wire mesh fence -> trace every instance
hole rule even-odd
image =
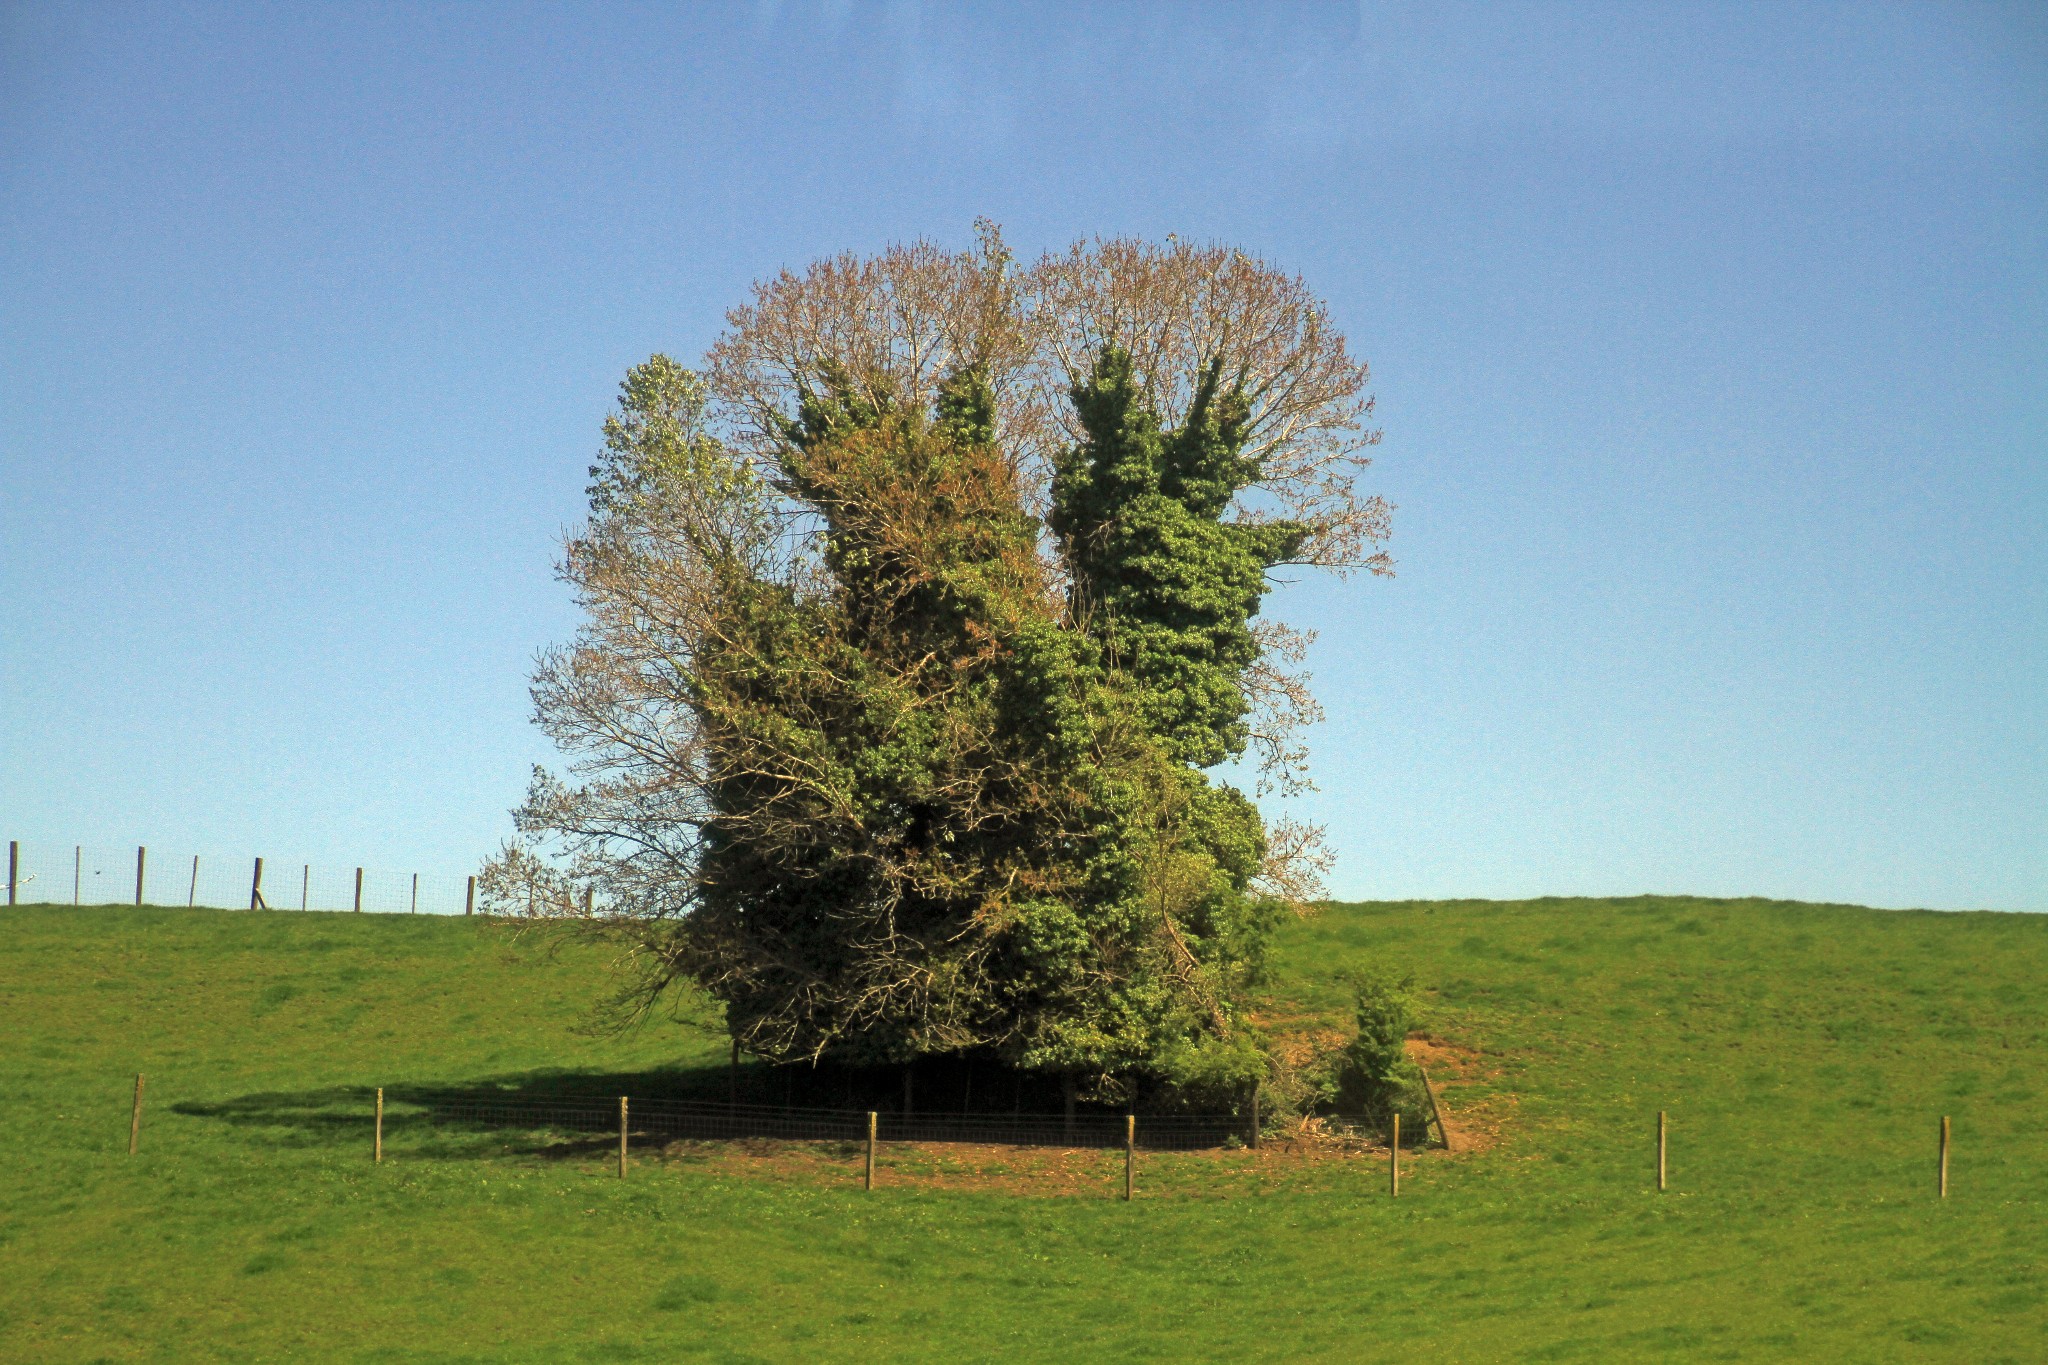
[[[894,1144],[1090,1149],[1123,1148],[1135,1122],[1134,1146],[1157,1152],[1258,1146],[1277,1132],[1368,1146],[1384,1143],[1392,1113],[1323,1114],[1307,1125],[1298,1116],[1277,1118],[1252,1104],[1230,1111],[1129,1110],[1097,1103],[1077,1105],[1071,1112],[1024,1108],[1005,1111],[942,1107],[903,1108],[871,1099],[834,1105],[728,1100],[667,1094],[519,1090],[488,1083],[478,1085],[402,1085],[385,1088],[351,1087],[304,1093],[261,1093],[228,1100],[181,1102],[178,1112],[263,1131],[285,1128],[324,1134],[355,1133],[375,1120],[379,1146],[386,1131],[445,1154],[460,1151],[473,1138],[514,1151],[567,1153],[620,1135],[621,1099],[627,1100],[627,1140],[636,1147],[658,1147],[674,1142],[724,1142],[755,1139],[834,1144],[866,1141],[871,1114],[877,1142]],[[1427,1119],[1403,1131],[1404,1147],[1441,1145]]]
[[[839,1142],[866,1141],[870,1111],[632,1098],[628,1108],[627,1132],[633,1144],[750,1139]],[[1081,1113],[1065,1115],[928,1113],[875,1112],[877,1142],[1114,1149],[1126,1146],[1127,1117],[1119,1114]],[[439,1126],[615,1135],[620,1129],[618,1097],[564,1096],[541,1102],[444,1097],[396,1088],[386,1091],[387,1123],[428,1131]],[[1193,1115],[1137,1115],[1136,1146],[1149,1150],[1200,1150],[1256,1141],[1247,1117],[1229,1114]]]
[[[475,911],[474,877],[245,856],[239,857],[139,846],[57,845],[11,840],[8,847],[7,904],[134,905],[379,913],[462,914]]]

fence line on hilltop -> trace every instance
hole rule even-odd
[[[59,846],[13,840],[8,843],[7,904],[121,905],[456,915],[476,913],[476,877],[389,871],[365,866],[282,861],[259,856],[231,858],[134,846],[117,849],[83,844]]]

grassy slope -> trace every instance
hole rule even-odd
[[[1363,1358],[1423,1343],[1437,1360],[1695,1358],[2040,1360],[2048,1357],[2048,917],[1883,913],[1851,908],[1662,900],[1345,906],[1291,932],[1275,991],[1278,1013],[1340,1012],[1339,973],[1371,956],[1411,971],[1430,992],[1432,1030],[1483,1051],[1492,1076],[1458,1099],[1513,1116],[1508,1141],[1486,1154],[1419,1159],[1398,1203],[1386,1199],[1380,1162],[1303,1163],[1275,1157],[1147,1158],[1139,1203],[888,1186],[864,1198],[848,1179],[750,1178],[714,1164],[645,1165],[622,1183],[598,1159],[432,1154],[402,1130],[384,1167],[368,1164],[361,1128],[310,1122],[287,1104],[256,1103],[240,1122],[178,1110],[267,1093],[333,1098],[329,1088],[584,1071],[597,1091],[638,1070],[715,1060],[716,1038],[668,1029],[602,1041],[570,1031],[605,980],[602,960],[580,950],[552,957],[473,921],[115,909],[0,912],[0,1359],[323,1359],[389,1360]],[[128,1072],[152,1076],[143,1156],[124,1156]],[[1658,1107],[1673,1113],[1673,1193],[1652,1190],[1649,1135]],[[1957,1119],[1952,1198],[1932,1199],[1934,1125],[1943,1111]]]

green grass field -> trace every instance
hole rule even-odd
[[[553,1155],[467,1147],[395,1124],[383,1166],[371,1165],[362,1107],[368,1086],[508,1080],[598,1091],[723,1056],[716,1034],[670,1026],[609,1038],[578,1030],[607,981],[604,958],[586,947],[553,952],[476,920],[171,910],[30,908],[0,912],[0,1351],[6,1361],[151,1360],[1500,1360],[1726,1359],[2043,1361],[2048,1340],[2048,916],[1900,913],[1776,903],[1646,899],[1340,906],[1289,932],[1270,1012],[1295,1023],[1342,1016],[1341,972],[1368,959],[1415,974],[1431,1033],[1471,1055],[1451,1104],[1500,1136],[1487,1151],[1415,1157],[1398,1201],[1386,1197],[1384,1159],[1310,1160],[1282,1151],[1143,1158],[1137,1202],[1110,1199],[1119,1157],[1094,1153],[1037,1189],[1030,1173],[981,1188],[938,1180],[930,1157],[886,1153],[882,1188],[863,1196],[854,1162],[827,1150],[797,1160],[645,1159],[621,1182],[598,1150]],[[1658,1108],[1672,1113],[1672,1191],[1654,1190],[1652,1133]],[[129,1091],[134,1071],[150,1075],[142,1154],[126,1156]],[[1950,1199],[1935,1199],[1936,1124],[1946,1112],[1956,1125]]]

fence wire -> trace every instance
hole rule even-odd
[[[869,1111],[631,1098],[628,1104],[627,1129],[631,1143],[750,1139],[843,1142],[865,1142]],[[1079,1149],[1122,1149],[1126,1139],[1126,1116],[1113,1114],[1040,1115],[876,1112],[878,1142],[1022,1146]],[[616,1135],[619,1128],[618,1097],[560,1097],[541,1102],[432,1097],[387,1089],[387,1122],[407,1126],[539,1130]],[[1140,1115],[1135,1119],[1136,1146],[1149,1150],[1202,1150],[1254,1139],[1248,1119],[1238,1115]]]
[[[15,841],[9,843],[8,905],[133,905],[310,911],[360,911],[368,913],[464,914],[474,903],[471,877],[264,858],[259,878],[256,856],[229,856],[147,847],[65,846]]]

